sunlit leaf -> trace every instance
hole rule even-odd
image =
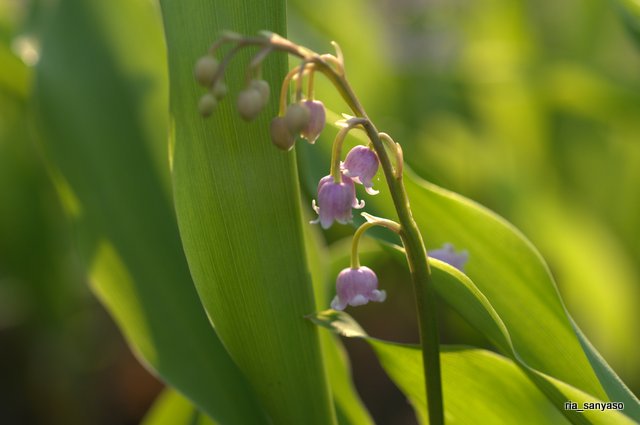
[[[463,424],[489,423],[558,424],[573,423],[596,424],[633,424],[634,422],[618,411],[610,410],[603,412],[599,410],[585,411],[582,415],[565,418],[561,412],[529,378],[518,365],[509,359],[489,351],[470,347],[452,346],[441,346],[441,355],[445,416],[448,423]],[[314,323],[346,337],[365,338],[376,352],[383,367],[393,380],[408,397],[415,409],[421,423],[428,424],[422,359],[419,347],[394,343],[369,337],[348,313],[328,310],[309,316]],[[555,385],[567,396],[566,401],[575,401],[580,408],[586,403],[602,403],[602,401],[588,395],[564,383],[555,381]]]
[[[427,240],[428,248],[441,246],[444,242],[452,242],[457,248],[469,250],[470,258],[465,272],[491,304],[504,323],[510,335],[514,351],[521,360],[536,371],[549,375],[601,400],[621,401],[625,403],[625,413],[637,419],[640,414],[640,405],[637,400],[611,371],[604,373],[591,361],[592,348],[583,346],[574,329],[573,323],[559,297],[553,280],[544,262],[533,246],[514,228],[501,218],[468,200],[420,180],[415,175],[409,175],[406,180],[416,219]]]
[[[275,94],[257,121],[249,124],[241,120],[235,108],[235,96],[244,84],[248,52],[240,54],[226,72],[225,80],[231,90],[228,98],[222,101],[211,118],[205,121],[197,112],[198,99],[204,92],[193,79],[193,66],[223,28],[250,35],[264,29],[284,33],[286,26],[283,2],[232,2],[199,0],[180,2],[166,0],[161,2],[167,41],[171,86],[171,112],[173,124],[173,179],[177,216],[184,248],[193,278],[203,304],[227,350],[248,378],[274,423],[330,424],[335,422],[320,347],[318,330],[302,317],[315,309],[312,285],[305,259],[298,186],[296,178],[294,155],[274,148],[269,140],[269,122],[277,113]],[[276,94],[281,80],[287,70],[287,58],[276,54],[264,63],[262,75]]]
[[[216,425],[216,423],[202,413],[187,399],[174,390],[167,389],[160,394],[143,419],[140,425]]]

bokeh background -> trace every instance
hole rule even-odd
[[[475,200],[506,217],[529,237],[547,261],[570,312],[604,357],[637,395],[640,391],[640,310],[640,49],[633,2],[587,1],[448,0],[294,1],[289,2],[289,37],[322,52],[330,49],[329,40],[338,40],[346,55],[348,75],[375,123],[402,144],[408,164],[422,177]],[[152,0],[48,0],[0,0],[0,424],[136,424],[163,386],[135,360],[112,320],[90,291],[78,246],[77,230],[69,216],[75,205],[47,152],[48,137],[37,120],[37,74],[43,49],[63,53],[68,60],[56,69],[75,78],[58,99],[61,110],[78,100],[77,92],[101,83],[93,102],[127,105],[127,118],[99,116],[100,121],[136,129],[139,142],[146,145],[168,187],[167,132],[167,75],[159,9]],[[395,293],[386,303],[353,310],[353,314],[372,335],[396,341],[416,342],[417,336],[407,272],[389,260],[372,244],[366,262],[379,271],[381,284]],[[346,341],[358,389],[378,424],[410,424],[416,421],[406,401],[385,376],[365,343]],[[441,309],[443,342],[490,346],[452,311]],[[349,229],[341,228],[325,234],[335,269],[344,265]],[[343,104],[321,80],[317,92],[331,110],[343,113]],[[91,125],[75,126],[71,137],[91,138]],[[300,167],[315,166],[310,150],[300,149]],[[109,65],[84,72],[79,58]]]

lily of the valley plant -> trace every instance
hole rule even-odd
[[[341,271],[336,280],[336,295],[331,304],[331,309],[342,310],[349,306],[361,306],[370,302],[384,302],[387,292],[378,288],[378,279],[374,271],[360,264],[358,253],[359,240],[366,230],[375,226],[382,226],[397,234],[403,243],[412,278],[419,317],[419,323],[430,425],[444,424],[439,353],[439,342],[434,303],[434,296],[423,238],[413,218],[409,200],[403,184],[403,158],[401,146],[388,135],[379,131],[369,117],[353,90],[346,76],[343,57],[339,47],[335,42],[336,55],[315,53],[273,33],[264,32],[257,36],[246,37],[233,33],[225,33],[213,44],[208,53],[197,61],[194,72],[198,82],[209,90],[201,97],[198,107],[204,117],[210,116],[227,92],[223,77],[229,62],[241,48],[258,46],[258,50],[247,69],[246,88],[237,96],[237,110],[242,118],[249,121],[257,117],[268,102],[271,90],[267,82],[259,78],[261,62],[273,51],[282,51],[300,59],[301,63],[286,75],[280,89],[279,115],[272,120],[270,131],[273,144],[278,148],[286,151],[292,149],[299,138],[314,144],[325,127],[326,116],[323,102],[314,98],[314,80],[316,73],[324,74],[335,87],[351,110],[337,125],[341,128],[333,143],[332,156],[328,174],[319,181],[313,207],[318,216],[313,222],[326,229],[336,223],[347,224],[352,222],[352,210],[365,208],[366,201],[356,199],[355,184],[363,185],[368,195],[373,196],[379,192],[373,186],[373,178],[381,166],[398,215],[398,222],[361,213],[367,221],[356,230],[353,238],[350,267]],[[448,243],[443,249],[434,251],[433,256],[461,269],[467,260],[466,252],[457,254]],[[357,129],[364,130],[369,140],[369,144],[356,146],[343,157],[342,147],[347,133]],[[216,57],[224,44],[233,45],[220,60]],[[293,100],[288,98],[293,84]]]

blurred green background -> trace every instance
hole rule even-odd
[[[637,26],[638,7],[632,2],[586,1],[524,1],[365,0],[309,2],[296,0],[289,3],[289,37],[318,51],[330,50],[329,40],[337,40],[343,48],[349,77],[374,122],[402,144],[408,164],[424,178],[476,200],[507,218],[529,237],[547,261],[571,314],[610,364],[637,395],[640,391],[640,309],[640,61]],[[158,5],[149,0],[112,1],[88,0],[29,1],[0,0],[0,423],[137,424],[162,385],[135,361],[112,321],[89,290],[73,216],[80,209],[47,151],[48,135],[35,119],[38,90],[34,77],[44,45],[71,58],[111,58],[101,75],[84,75],[74,59],[64,63],[55,71],[74,73],[77,79],[54,102],[61,110],[78,108],[75,93],[98,79],[103,85],[95,102],[126,106],[128,125],[157,168],[161,183],[168,186],[166,66]],[[389,302],[352,311],[372,335],[398,341],[417,341],[407,273],[372,247],[367,264],[377,269],[382,285],[397,292]],[[371,352],[362,341],[347,341],[358,388],[379,424],[413,423],[413,415],[403,397],[384,376]],[[441,310],[444,342],[488,345],[453,312]],[[342,240],[350,231],[342,227],[326,234],[335,268],[343,267],[348,252]],[[317,94],[332,111],[341,112],[345,109],[328,85],[320,81]],[[91,126],[74,126],[73,137],[91,139]],[[309,149],[301,149],[301,166],[326,166],[310,163]],[[121,128],[120,115],[98,117]],[[76,14],[57,13],[62,8],[83,11]],[[74,43],[94,37],[101,43]],[[57,129],[75,120],[67,115]]]

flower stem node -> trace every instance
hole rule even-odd
[[[213,112],[218,103],[213,94],[207,93],[201,97],[198,106],[199,113],[204,117],[210,116]]]
[[[321,101],[313,100],[307,100],[302,103],[310,111],[310,118],[306,126],[301,132],[303,138],[305,138],[309,143],[313,144],[317,140],[325,125],[326,121],[326,115],[324,106]]]
[[[214,57],[209,55],[205,55],[198,60],[195,65],[194,72],[195,77],[199,84],[205,87],[209,87],[213,82],[214,78],[219,66],[218,61]]]
[[[379,163],[377,154],[372,150],[364,146],[360,145],[354,147],[347,155],[342,165],[343,174],[348,177],[352,178],[355,183],[363,184],[368,194],[373,195],[380,193],[372,188],[372,179],[378,171]]]
[[[277,147],[282,150],[287,151],[292,149],[295,143],[295,137],[291,133],[288,128],[286,121],[284,117],[275,117],[271,122],[270,129],[271,139],[273,144]]]
[[[294,104],[291,104],[287,109],[284,116],[287,126],[291,134],[295,135],[301,133],[309,124],[311,116],[310,110],[302,104],[298,103]]]
[[[264,105],[262,93],[257,89],[253,87],[250,87],[240,92],[238,96],[237,103],[238,112],[243,119],[247,121],[251,121],[256,118],[263,108]]]
[[[342,224],[346,224],[352,222],[352,208],[360,209],[364,207],[364,201],[357,201],[353,180],[341,175],[341,181],[336,182],[332,174],[322,178],[318,185],[318,202],[313,201],[313,209],[320,217],[311,223],[320,223],[323,229],[327,229],[336,221]]]
[[[383,290],[378,290],[378,280],[376,275],[369,267],[363,266],[356,268],[347,268],[341,271],[336,280],[336,290],[337,294],[331,303],[331,307],[335,310],[344,310],[348,305],[355,306],[366,305],[369,301],[382,302],[386,299],[386,292]]]

